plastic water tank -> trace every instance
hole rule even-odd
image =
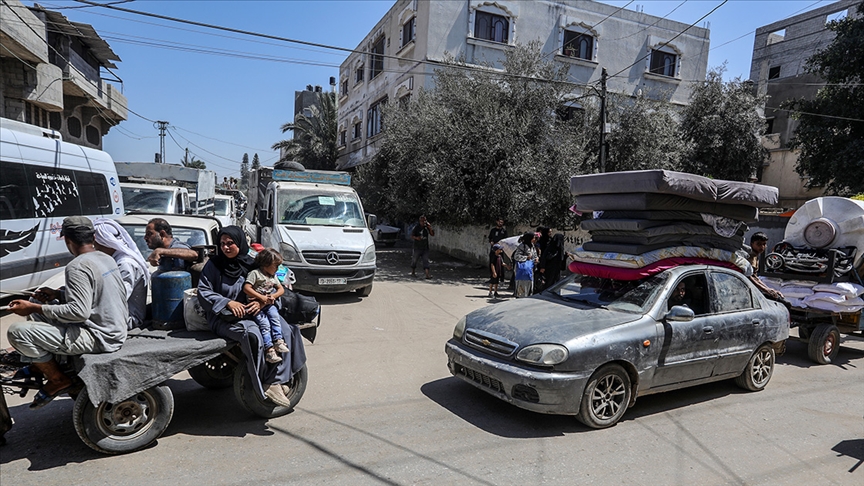
[[[153,326],[157,328],[184,328],[183,309],[184,291],[192,287],[190,273],[183,271],[171,271],[154,275],[151,280],[152,294],[152,310]]]
[[[796,247],[806,247],[819,249],[828,248],[857,247],[854,265],[858,267],[864,259],[864,202],[841,197],[820,197],[807,202],[793,214],[786,226],[784,241]]]

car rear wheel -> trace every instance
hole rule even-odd
[[[631,383],[630,378],[624,368],[617,364],[607,364],[596,371],[589,381],[583,393],[578,419],[588,427],[599,429],[613,426],[622,418],[630,402],[631,391]]]
[[[839,351],[840,339],[840,334],[838,328],[832,324],[819,324],[813,331],[810,337],[808,345],[808,356],[814,361],[819,364],[828,364],[835,360]]]
[[[766,344],[758,348],[751,357],[741,375],[735,378],[735,384],[744,389],[751,391],[757,391],[761,390],[766,386],[773,374],[773,370],[775,362],[775,351],[772,345]]]

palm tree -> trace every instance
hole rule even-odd
[[[275,150],[280,150],[281,157],[280,161],[293,160],[299,162],[309,169],[333,170],[338,156],[337,135],[337,113],[335,92],[317,92],[316,103],[309,107],[311,113],[309,117],[302,113],[296,116],[294,122],[285,123],[281,128],[283,133],[290,131],[294,132],[295,137],[277,142],[271,147]]]
[[[190,156],[189,152],[187,147],[184,157],[181,158],[181,164],[185,167],[199,169],[206,169],[206,163],[200,159],[196,159],[194,155]]]

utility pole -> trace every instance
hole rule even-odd
[[[160,144],[159,160],[157,160],[157,163],[165,163],[165,138],[167,127],[169,123],[168,121],[156,121],[153,126],[159,130]]]
[[[601,71],[600,112],[599,160],[599,172],[605,172],[606,160],[606,142],[607,116],[606,109],[607,87],[607,71],[605,67]]]

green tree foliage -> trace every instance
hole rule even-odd
[[[260,169],[261,166],[258,154],[254,153],[251,165],[251,170],[256,170]]]
[[[565,122],[554,114],[565,96],[573,87],[565,82],[568,67],[545,59],[537,42],[508,51],[502,70],[465,69],[464,61],[451,59],[435,74],[434,87],[415,96],[408,104],[390,103],[385,110],[386,129],[381,147],[373,160],[358,169],[358,184],[365,201],[377,211],[408,221],[423,212],[445,225],[486,223],[500,216],[510,220],[559,224],[570,214],[569,176],[584,172],[589,165],[586,144],[590,138],[583,119],[590,114]]]
[[[316,103],[309,107],[312,115],[308,116],[302,113],[298,114],[293,122],[285,123],[281,128],[283,133],[294,132],[294,138],[279,141],[271,147],[275,150],[280,150],[283,161],[292,160],[302,163],[306,168],[311,169],[333,170],[338,155],[337,134],[337,113],[335,92],[317,92]]]
[[[198,159],[193,155],[190,156],[188,149],[187,149],[184,155],[180,160],[181,164],[185,167],[199,169],[206,169],[206,164],[203,160]]]
[[[762,146],[759,136],[764,133],[765,123],[757,108],[764,103],[764,97],[755,97],[752,87],[738,78],[728,82],[721,81],[726,66],[709,70],[706,81],[695,86],[688,106],[684,107],[680,128],[681,138],[690,145],[681,163],[681,170],[720,179],[746,181],[752,177],[768,157],[767,149]]]
[[[244,189],[248,187],[250,166],[249,165],[249,158],[248,153],[244,153],[242,159],[240,167],[241,180],[240,184],[240,188]]]
[[[615,127],[607,137],[609,147],[607,155],[606,171],[619,171],[657,169],[676,169],[688,147],[679,134],[678,116],[672,104],[651,100],[643,96],[629,97],[618,95],[609,95],[608,121]]]
[[[809,72],[819,75],[827,84],[819,90],[815,98],[810,100],[797,100],[787,103],[785,107],[793,110],[799,122],[791,147],[800,151],[796,171],[801,175],[809,178],[808,187],[824,186],[829,194],[848,195],[864,192],[864,112],[864,16],[854,17],[848,16],[843,20],[831,22],[827,28],[837,34],[830,45],[810,58],[807,67]],[[864,13],[864,1],[858,7],[858,13]]]

